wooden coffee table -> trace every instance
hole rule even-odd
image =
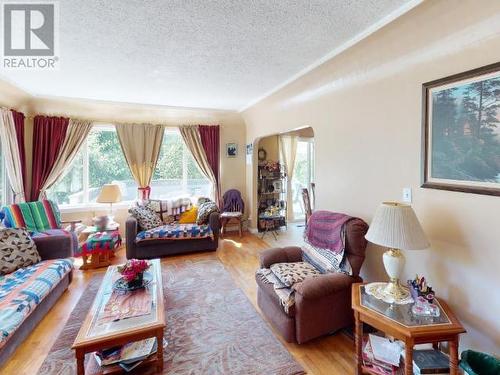
[[[100,320],[105,306],[113,291],[113,283],[119,277],[116,266],[110,266],[107,271],[90,310],[87,315],[74,342],[72,347],[75,351],[77,363],[77,374],[81,375],[85,373],[84,363],[85,355],[92,352],[152,337],[157,337],[157,351],[140,365],[156,365],[158,373],[163,370],[163,336],[165,321],[161,267],[159,259],[150,261],[152,267],[147,271],[152,274],[153,280],[148,287],[151,293],[152,306],[150,314],[146,315],[104,323]],[[117,366],[108,366],[100,373],[122,373],[121,367]]]

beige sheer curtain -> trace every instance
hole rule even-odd
[[[149,186],[157,163],[164,133],[164,125],[140,124],[118,124],[115,125],[120,144],[131,173],[138,186],[140,191],[149,190]]]
[[[78,120],[70,119],[65,138],[63,144],[52,169],[44,184],[41,189],[39,199],[42,199],[46,197],[46,191],[51,187],[63,176],[64,172],[68,169],[82,145],[85,141],[93,125],[92,122],[84,120]]]
[[[201,171],[208,179],[211,183],[212,187],[212,199],[215,199],[217,204],[219,204],[218,200],[217,187],[217,180],[208,161],[201,139],[201,137],[197,126],[180,126],[179,129],[185,143],[188,148],[193,156],[199,167]]]
[[[25,198],[23,180],[21,163],[13,115],[11,111],[1,107],[0,126],[0,133],[2,152],[4,157],[6,169],[10,184],[14,193],[14,199],[15,203],[25,202]]]
[[[292,204],[293,206],[292,181],[297,150],[297,143],[298,141],[297,136],[287,135],[279,135],[280,147],[280,154],[282,162],[285,166],[285,169],[288,177],[287,180],[287,220],[293,220],[293,211]]]

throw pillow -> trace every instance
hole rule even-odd
[[[203,203],[199,206],[197,216],[196,223],[199,224],[206,224],[211,213],[215,212],[219,212],[219,210],[215,202],[209,201],[204,203]]]
[[[34,242],[25,229],[11,228],[0,229],[0,275],[4,275],[13,272],[18,269],[32,265],[41,261],[41,259]]]
[[[309,263],[319,270],[323,273],[336,272],[342,272],[351,275],[352,273],[349,262],[345,256],[345,252],[336,253],[328,249],[317,247],[307,242],[303,242],[302,249],[303,260]]]
[[[166,225],[174,223],[178,220],[178,217],[175,215],[165,215],[163,219],[163,224],[167,224]]]
[[[182,213],[179,218],[179,223],[182,224],[196,223],[198,214],[198,207],[195,206],[190,209],[189,210]]]
[[[202,205],[203,203],[210,202],[211,200],[210,198],[206,197],[199,197],[197,200],[196,204],[198,207]]]
[[[147,230],[155,228],[160,226],[163,224],[158,214],[153,210],[146,206],[134,206],[129,209],[129,213],[135,218],[137,219],[139,226],[142,230]]]
[[[145,202],[144,202],[143,206],[157,214],[163,223],[167,221],[169,211],[168,204],[169,201],[165,200],[164,200],[151,199]]]
[[[319,271],[310,264],[306,262],[292,262],[290,263],[278,263],[271,265],[270,269],[277,278],[285,285],[290,288],[294,283],[302,282],[306,278],[316,276],[322,273]]]

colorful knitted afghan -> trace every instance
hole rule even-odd
[[[9,205],[2,208],[3,217],[2,224],[8,228],[24,228],[32,232],[39,232],[52,229],[59,229],[61,226],[61,221],[59,209],[53,201],[47,200],[43,200],[41,201],[29,202]]]
[[[90,235],[86,241],[80,246],[79,251],[74,256],[79,256],[103,253],[107,251],[111,251],[116,249],[121,246],[122,240],[119,231],[112,231],[108,232],[98,232]]]

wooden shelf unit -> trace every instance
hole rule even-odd
[[[287,176],[283,166],[279,164],[279,170],[274,171],[270,171],[265,167],[268,162],[259,162],[258,169],[258,216],[265,212],[269,207],[274,206],[280,207],[279,215],[279,219],[275,220],[274,230],[287,226],[287,194],[286,190],[287,186]],[[266,230],[266,228],[258,217],[258,231],[262,232]]]

